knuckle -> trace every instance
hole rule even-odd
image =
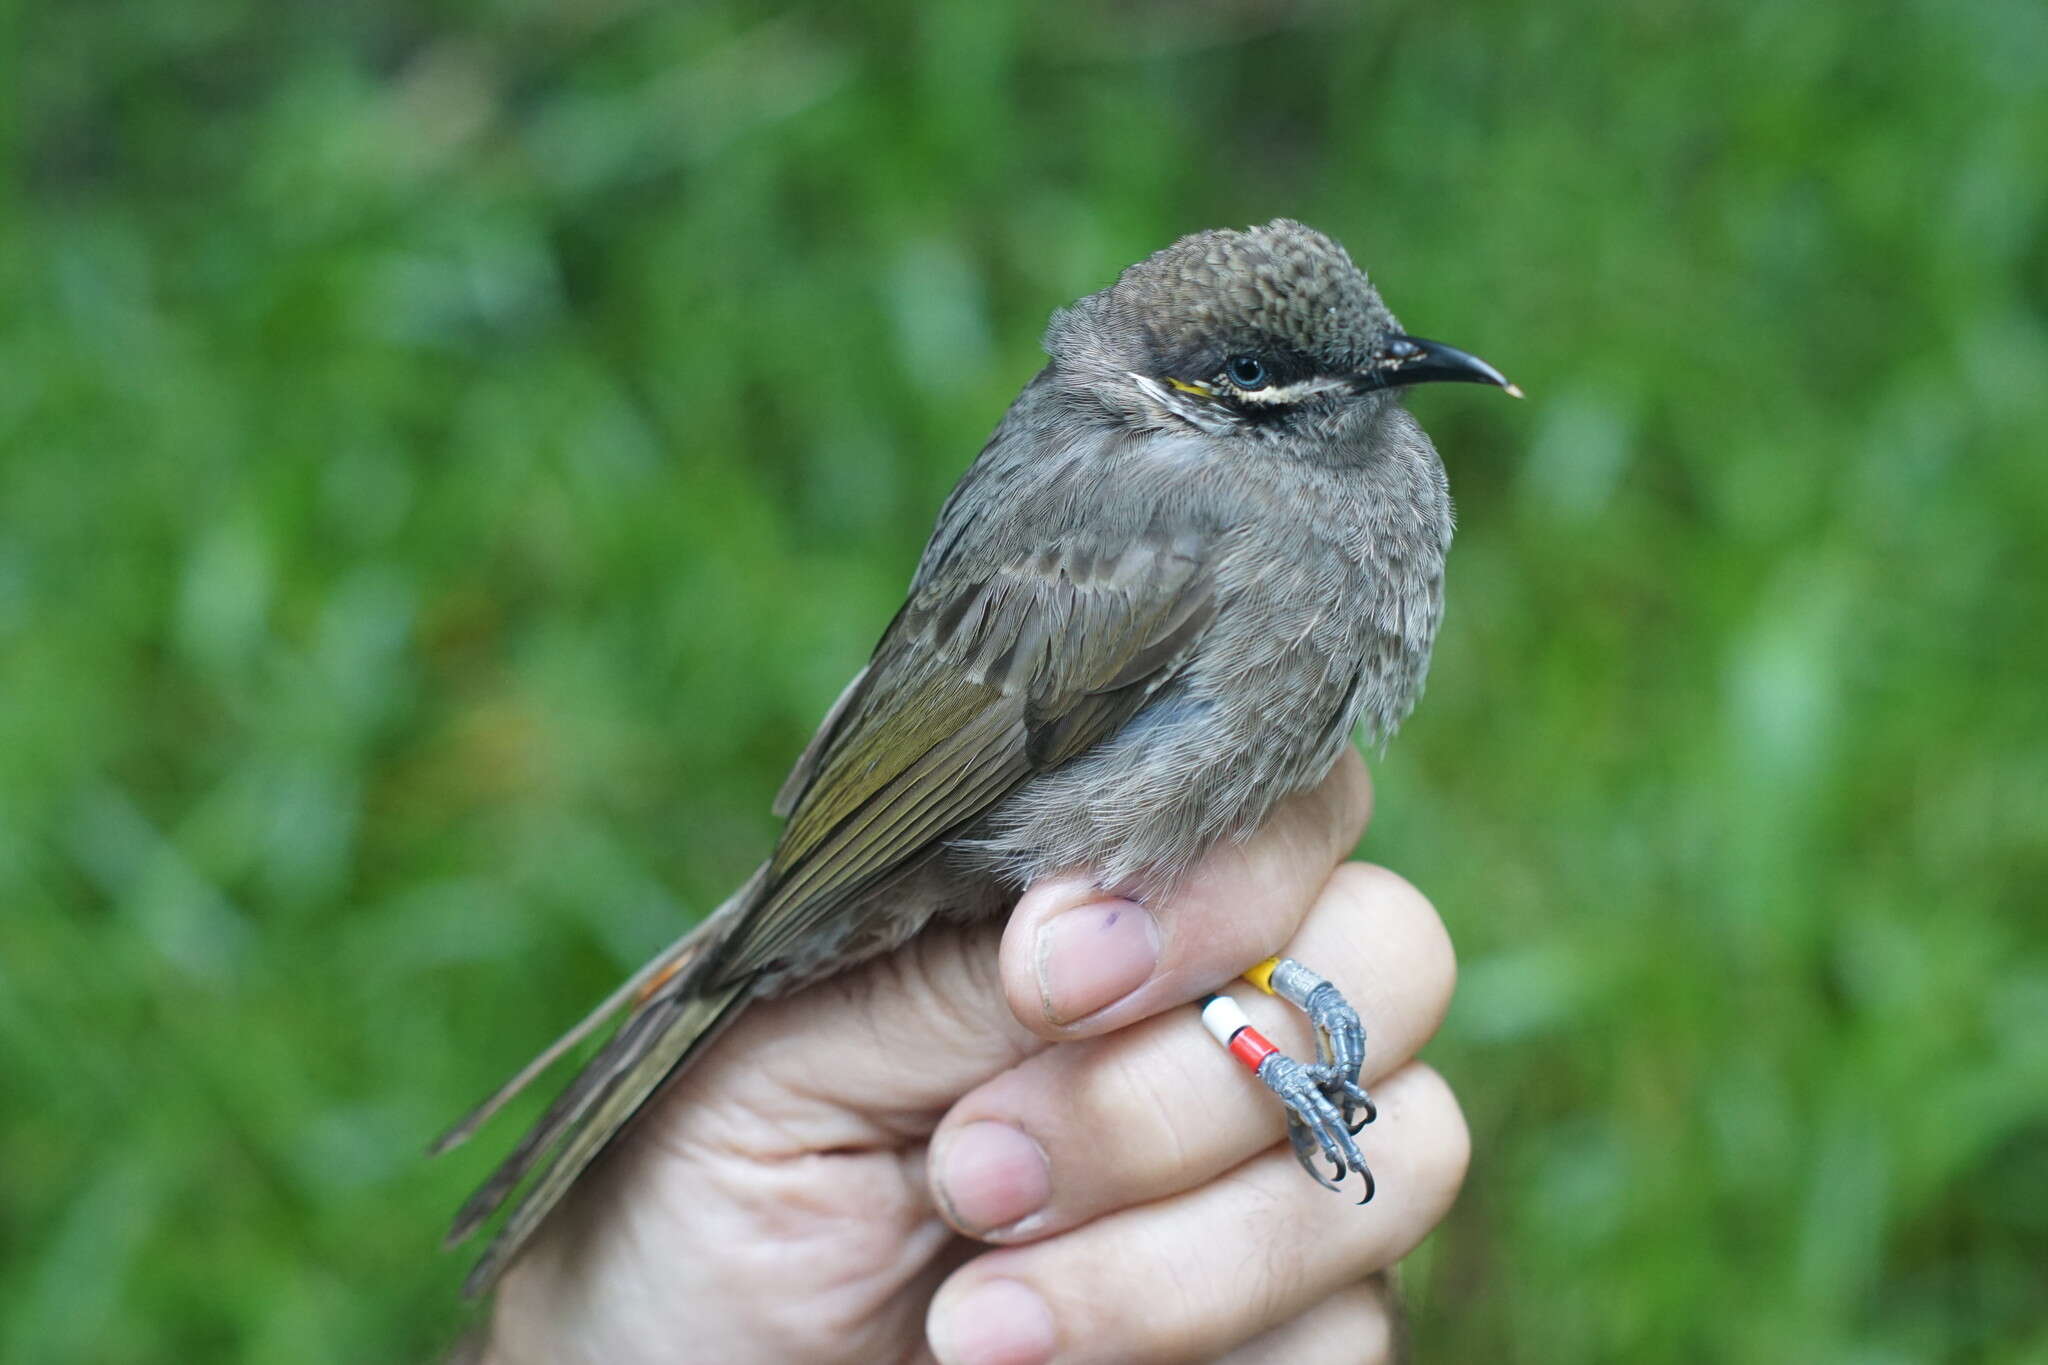
[[[1370,914],[1379,919],[1436,918],[1436,912],[1426,897],[1404,877],[1380,865],[1362,861],[1349,861],[1337,868],[1331,879],[1331,890],[1349,902],[1348,908],[1359,914]]]
[[[1457,976],[1456,954],[1446,926],[1428,898],[1408,880],[1377,864],[1355,861],[1342,864],[1333,875],[1325,896],[1337,914],[1352,922],[1371,921],[1376,955],[1383,956],[1389,945],[1399,945],[1404,957],[1403,970],[1410,978],[1440,983],[1436,995],[1447,1004]]]
[[[1185,1110],[1177,1101],[1180,1079],[1172,1068],[1160,1066],[1156,1052],[1117,1047],[1096,1048],[1097,1057],[1072,1077],[1072,1100],[1062,1102],[1071,1118],[1080,1119],[1071,1132],[1075,1156],[1105,1167],[1089,1185],[1101,1184],[1110,1189],[1125,1189],[1134,1183],[1148,1186],[1183,1168],[1190,1159],[1189,1144],[1179,1125]],[[1103,1134],[1116,1134],[1113,1142],[1101,1141]]]
[[[1372,784],[1363,761],[1355,749],[1348,748],[1321,784],[1284,802],[1265,827],[1286,840],[1289,854],[1304,862],[1318,862],[1326,866],[1347,855],[1356,844],[1369,820],[1372,803]]]
[[[1320,785],[1283,801],[1255,836],[1253,842],[1273,848],[1293,862],[1328,866],[1347,854],[1359,839],[1371,810],[1371,783],[1363,762],[1355,750],[1349,748]]]
[[[1382,1270],[1354,1287],[1353,1311],[1356,1316],[1356,1324],[1350,1336],[1358,1343],[1363,1360],[1374,1365],[1395,1360],[1401,1356],[1399,1323],[1402,1317],[1396,1271]]]
[[[1362,757],[1355,748],[1347,746],[1342,756],[1318,791],[1324,800],[1330,843],[1339,853],[1348,852],[1362,834],[1372,814],[1374,794],[1369,771]]]
[[[1409,1093],[1405,1103],[1411,1114],[1410,1126],[1416,1137],[1410,1161],[1418,1189],[1430,1190],[1446,1209],[1464,1182],[1469,1169],[1472,1149],[1469,1127],[1454,1093],[1441,1074],[1425,1064],[1415,1063],[1398,1078]]]
[[[1378,1276],[1338,1289],[1320,1303],[1292,1315],[1289,1320],[1245,1342],[1218,1360],[1217,1365],[1268,1365],[1275,1361],[1343,1361],[1350,1365],[1383,1365],[1394,1360],[1393,1316],[1378,1287],[1384,1278]]]
[[[1393,1360],[1394,1334],[1384,1275],[1378,1274],[1336,1292],[1317,1311],[1316,1345],[1333,1347],[1332,1359],[1356,1360],[1363,1365],[1376,1365]]]

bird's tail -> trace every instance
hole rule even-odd
[[[529,1174],[540,1169],[464,1283],[464,1294],[474,1297],[489,1291],[581,1174],[605,1150],[662,1085],[694,1058],[752,997],[749,979],[710,987],[700,970],[727,914],[721,912],[653,959],[595,1010],[433,1144],[431,1155],[459,1145],[557,1058],[623,1008],[632,1010],[615,1033],[582,1069],[455,1216],[444,1244],[452,1247],[471,1235],[509,1200]],[[755,889],[752,881],[721,910],[735,909]]]

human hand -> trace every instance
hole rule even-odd
[[[757,1003],[665,1094],[565,1204],[499,1286],[487,1359],[494,1365],[666,1362],[913,1362],[970,1365],[1158,1361],[1369,1361],[1391,1358],[1391,1308],[1377,1274],[1416,1245],[1448,1211],[1465,1171],[1469,1136],[1447,1085],[1413,1057],[1447,1009],[1455,971],[1448,938],[1426,899],[1388,871],[1344,862],[1370,812],[1370,784],[1355,753],[1317,790],[1285,803],[1252,841],[1215,850],[1168,905],[1107,909],[1084,878],[1034,885],[1004,925],[930,929],[897,952],[789,997]],[[1186,1004],[1275,952],[1299,958],[1340,986],[1372,1030],[1365,1072],[1381,1116],[1357,1138],[1378,1177],[1378,1197],[1363,1209],[1307,1179],[1282,1141],[1283,1112],[1260,1083],[1215,1045]],[[1313,1059],[1312,1031],[1297,1011],[1245,988],[1235,991],[1257,1026],[1292,1056]]]

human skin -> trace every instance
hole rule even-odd
[[[1448,1212],[1467,1166],[1468,1132],[1447,1084],[1413,1057],[1447,1010],[1456,970],[1448,938],[1430,903],[1393,873],[1344,859],[1366,825],[1372,798],[1363,763],[1350,753],[1318,789],[1285,802],[1252,841],[1215,850],[1170,900],[1147,908],[1107,901],[1080,875],[1030,887],[1005,925],[930,930],[897,952],[795,995],[758,1004],[657,1102],[507,1275],[496,1298],[486,1359],[496,1365],[718,1361],[996,1365],[1285,1360],[1300,1365],[1392,1359],[1395,1333],[1383,1272],[1415,1246]],[[1371,1030],[1365,1074],[1381,1113],[1358,1137],[1379,1182],[1366,1207],[1306,1180],[1283,1142],[1283,1115],[1262,1086],[1214,1043],[1186,1004],[1274,952],[1297,957],[1340,985]],[[1298,1012],[1241,984],[1234,991],[1258,1027],[1291,1056],[1313,1058],[1312,1032]]]

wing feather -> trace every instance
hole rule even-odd
[[[460,1240],[487,1219],[537,1167],[539,1172],[468,1280],[472,1295],[489,1288],[579,1176],[665,1080],[733,1018],[751,995],[752,980],[859,895],[935,851],[1036,773],[1070,760],[1115,732],[1185,665],[1215,616],[1214,592],[1199,545],[1141,540],[1126,545],[1066,544],[987,574],[923,582],[890,627],[869,666],[842,693],[778,794],[775,808],[789,819],[773,858],[713,918],[720,928],[677,943],[446,1137],[442,1147],[460,1140],[551,1059],[632,998],[633,1012],[458,1213],[449,1241]],[[687,970],[663,974],[688,953]]]
[[[860,892],[907,866],[980,817],[1031,775],[1077,756],[1114,732],[1184,666],[1215,617],[1214,589],[1200,544],[1185,538],[1171,542],[1142,539],[1116,548],[1080,541],[1020,559],[992,574],[927,583],[898,616],[857,685],[848,690],[784,790],[790,815],[760,898],[722,946],[715,979],[726,980],[764,969]]]

